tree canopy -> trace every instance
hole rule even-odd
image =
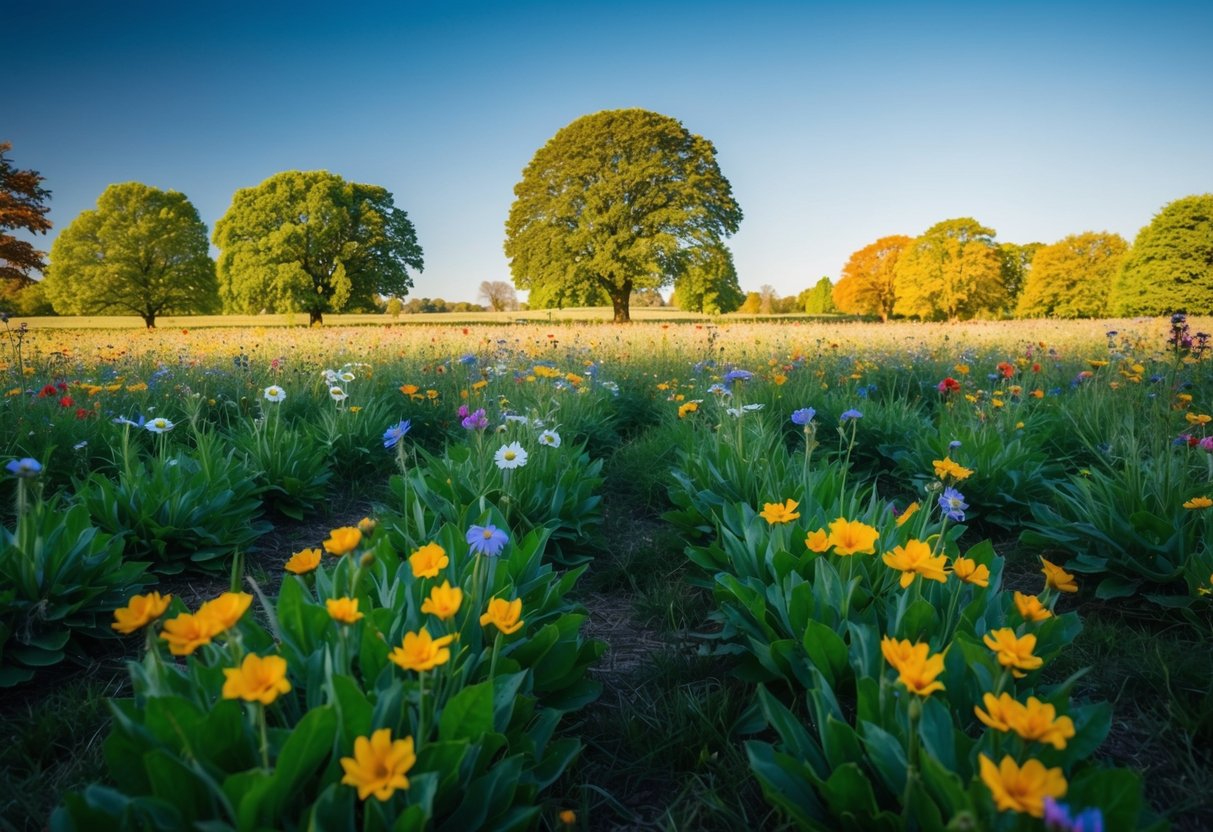
[[[743,216],[726,177],[719,171],[712,142],[689,132],[674,118],[639,109],[603,111],[579,118],[561,130],[538,151],[523,172],[506,225],[505,249],[516,287],[530,290],[529,302],[532,308],[565,303],[568,299],[606,295],[612,301],[616,322],[629,321],[628,299],[633,289],[667,287],[688,270],[698,252],[735,233]]]
[[[29,241],[19,239],[6,232],[21,229],[31,234],[44,234],[53,226],[48,218],[50,191],[41,186],[43,178],[37,171],[17,169],[6,156],[11,149],[11,143],[0,141],[0,302],[19,314],[35,314],[43,310],[42,291],[31,274],[45,270],[45,253],[37,249]]]
[[[326,171],[287,171],[271,177],[255,187],[237,191],[226,214],[215,226],[213,241],[220,250],[218,265],[219,290],[226,311],[240,313],[308,311],[311,324],[322,322],[324,312],[374,310],[376,295],[403,297],[413,285],[408,269],[423,270],[423,259],[414,228],[406,213],[394,205],[392,194],[378,186],[353,183]]]
[[[1069,236],[1054,244],[1041,247],[1035,254],[1016,308],[1016,317],[1053,317],[1068,318],[1101,317],[1107,315],[1109,294],[1113,280],[1119,271],[1129,244],[1119,235],[1106,232],[1085,232]]]
[[[895,275],[898,261],[902,254],[914,241],[910,237],[902,235],[891,235],[880,239],[853,253],[844,268],[839,282],[833,289],[833,301],[839,310],[848,314],[869,315],[879,315],[884,322],[892,315],[897,300]]]
[[[53,244],[44,288],[56,311],[62,314],[137,314],[152,328],[158,315],[214,312],[218,307],[214,262],[209,256],[207,229],[193,205],[178,191],[162,191],[138,182],[110,185],[100,196],[95,210],[85,210],[63,230]]]
[[[823,276],[815,285],[801,292],[797,297],[798,311],[811,315],[817,315],[833,313],[839,311],[833,299],[834,284],[828,276]]]
[[[500,311],[516,309],[518,305],[517,297],[513,286],[504,281],[484,281],[479,285],[478,300],[485,300],[493,311]]]
[[[1006,308],[1009,301],[1002,280],[1002,264],[993,239],[996,233],[970,218],[958,218],[937,223],[916,239],[898,258],[895,280],[897,298],[894,307],[896,313],[928,320],[968,318]]]
[[[1187,196],[1168,204],[1140,231],[1113,284],[1110,312],[1119,315],[1155,315],[1183,311],[1206,314],[1213,309],[1213,194]]]
[[[705,246],[698,252],[681,276],[676,279],[671,303],[682,310],[714,314],[722,314],[737,310],[745,299],[739,285],[738,278],[731,251],[724,245]]]

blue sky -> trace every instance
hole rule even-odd
[[[535,151],[576,117],[605,109],[640,107],[665,113],[711,141],[746,217],[730,242],[744,290],[770,283],[780,295],[794,294],[826,275],[836,279],[851,252],[887,234],[917,234],[942,219],[972,215],[1008,242],[1049,242],[1086,230],[1118,232],[1130,240],[1171,199],[1213,191],[1213,3],[1014,3],[686,2],[542,3],[523,0],[369,3],[66,3],[49,0],[10,7],[4,18],[21,37],[6,43],[4,104],[0,133],[17,167],[39,169],[53,193],[51,217],[58,230],[91,206],[107,184],[133,180],[187,194],[209,227],[227,211],[233,192],[287,169],[322,169],[389,189],[416,225],[427,269],[416,277],[412,295],[472,301],[482,280],[510,279],[501,244],[514,186]]]

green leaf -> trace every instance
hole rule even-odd
[[[439,720],[439,738],[445,741],[452,741],[462,739],[477,740],[484,734],[494,729],[493,710],[493,688],[491,682],[487,681],[462,689],[446,703]]]

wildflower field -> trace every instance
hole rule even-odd
[[[1207,343],[1211,320],[1164,319],[908,324],[667,322],[616,326],[587,322],[292,327],[176,326],[149,331],[6,326],[0,344],[0,829],[410,830],[433,829],[1192,830],[1213,828],[1213,366]]]

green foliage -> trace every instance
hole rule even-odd
[[[206,227],[192,204],[178,191],[163,191],[135,182],[110,185],[99,197],[96,209],[83,212],[57,236],[51,250],[51,264],[44,282],[45,293],[60,314],[132,314],[140,316],[150,329],[159,315],[213,312],[218,307],[215,266],[209,255]]]
[[[1035,255],[1016,308],[1016,317],[1059,317],[1063,318],[1102,317],[1107,313],[1109,292],[1128,250],[1128,243],[1117,234],[1085,232],[1040,248]]]
[[[797,298],[800,309],[810,315],[828,314],[838,311],[833,299],[833,293],[834,287],[829,277],[822,277],[813,287],[802,292]]]
[[[243,455],[244,464],[256,485],[261,499],[266,506],[282,515],[300,521],[323,502],[333,471],[329,468],[327,449],[310,430],[281,425],[280,413],[271,412],[250,431],[238,433],[234,442],[235,449]]]
[[[740,307],[744,298],[739,285],[731,251],[722,245],[714,245],[706,248],[675,281],[672,304],[680,309],[711,314],[721,314],[734,311]]]
[[[535,156],[524,170],[508,220],[505,247],[516,287],[531,290],[529,306],[568,305],[575,301],[605,294],[613,302],[616,322],[629,320],[628,299],[633,289],[666,287],[693,266],[697,257],[721,246],[721,240],[736,231],[743,215],[732,195],[731,186],[716,164],[714,147],[708,140],[690,133],[676,120],[650,111],[633,109],[598,112],[581,118],[561,129]]]
[[[395,206],[392,195],[382,187],[349,182],[325,171],[288,171],[274,175],[256,187],[238,190],[226,214],[216,224],[213,239],[221,251],[218,262],[219,290],[226,311],[239,313],[307,311],[312,323],[320,322],[325,312],[374,310],[376,295],[404,296],[413,285],[408,269],[422,270],[424,262],[414,227],[404,211]]]
[[[113,638],[110,626],[112,610],[123,605],[128,595],[138,593],[145,583],[146,563],[124,562],[122,540],[99,531],[90,521],[87,510],[80,505],[65,509],[55,500],[34,502],[18,521],[14,529],[0,528],[0,688],[31,680],[37,669],[52,666],[81,651],[80,639]]]
[[[262,513],[259,487],[247,469],[237,461],[235,448],[223,453],[216,438],[201,435],[194,453],[183,450],[145,460],[129,450],[124,454],[116,481],[98,472],[77,484],[75,499],[88,510],[95,523],[110,534],[123,537],[129,556],[152,562],[152,569],[161,574],[173,574],[189,569],[215,572],[227,569],[229,557],[238,551],[247,552],[259,537],[269,531],[272,526],[258,519]]]
[[[896,313],[928,320],[969,318],[1003,309],[1009,300],[1002,282],[1002,266],[994,241],[995,230],[981,226],[970,217],[938,222],[919,237],[898,258],[895,271],[896,301],[893,308]]]
[[[1031,273],[1035,256],[1044,245],[1040,243],[1030,243],[1021,245],[1012,243],[998,243],[997,250],[1001,265],[1001,278],[1009,305],[1013,307],[1022,293]]]
[[[1199,312],[1213,309],[1213,194],[1187,196],[1168,204],[1138,234],[1113,286],[1110,310],[1115,315],[1156,315],[1179,311]]]

